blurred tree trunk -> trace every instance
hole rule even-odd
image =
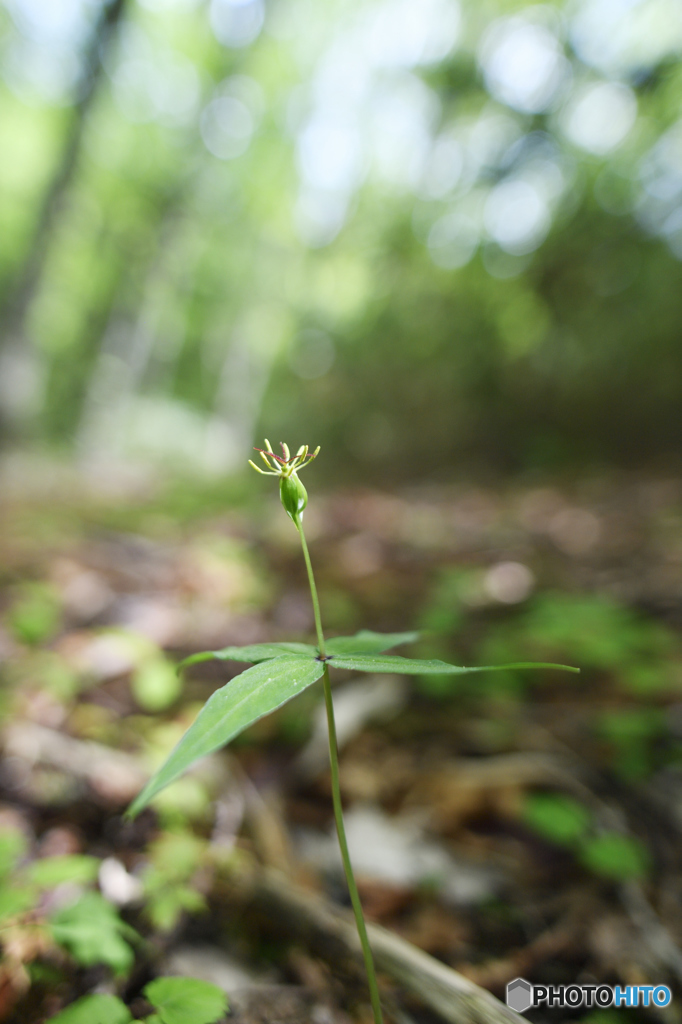
[[[41,202],[23,262],[9,287],[0,307],[3,325],[0,343],[0,426],[19,425],[28,413],[38,386],[39,367],[25,336],[26,317],[42,275],[50,246],[50,237],[57,222],[67,193],[79,163],[87,117],[102,77],[104,57],[114,38],[130,0],[105,0],[84,49],[77,93],[65,133],[61,158]]]

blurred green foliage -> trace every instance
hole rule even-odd
[[[533,831],[554,844],[568,847],[588,870],[606,879],[619,881],[646,876],[649,868],[649,858],[645,847],[637,838],[614,831],[595,831],[590,812],[576,799],[560,793],[529,793],[525,798],[522,809],[522,819]]]
[[[100,1024],[129,1024],[132,1018],[125,1004],[116,996],[104,994],[96,994],[83,997],[52,1018],[53,1024],[91,1024],[96,1021]]]
[[[526,799],[523,808],[523,820],[535,831],[552,842],[563,845],[574,845],[582,838],[590,822],[589,812],[576,799],[560,794],[531,793]]]
[[[226,1012],[227,1002],[224,992],[215,985],[197,979],[181,978],[159,978],[145,986],[144,994],[154,1006],[163,1024],[211,1024]]]
[[[0,15],[3,167],[0,171],[0,291],[4,297],[0,405],[5,429],[101,463],[111,456],[151,458],[219,472],[239,467],[254,435],[289,436],[332,447],[345,457],[319,472],[395,480],[421,474],[451,476],[465,463],[483,461],[505,469],[558,467],[584,460],[638,461],[679,450],[682,396],[679,372],[682,157],[680,42],[664,0],[609,6],[599,0],[546,4],[433,0],[415,6],[400,0],[321,5],[304,0],[191,3],[151,0],[72,5],[49,19],[37,18],[28,0],[2,0]]]
[[[182,682],[173,663],[157,655],[146,659],[138,666],[131,679],[131,688],[137,702],[144,709],[152,712],[162,710],[176,701],[182,690]]]
[[[129,942],[138,938],[134,930],[122,921],[117,910],[98,892],[83,890],[96,883],[100,864],[98,858],[82,855],[51,856],[25,863],[27,844],[23,834],[16,829],[4,828],[0,834],[0,914],[7,942],[23,929],[46,928],[54,942],[69,952],[80,965],[106,964],[115,974],[125,974],[133,964],[134,954]],[[44,896],[60,888],[64,896],[71,892],[71,900],[57,900],[49,911],[43,910]]]
[[[126,975],[131,969],[134,962],[134,952],[130,943],[138,939],[137,933],[122,920],[116,908],[97,892],[86,892],[75,902],[57,911],[51,918],[50,929],[55,941],[66,948],[79,963],[86,967],[104,963],[117,975]]]
[[[581,853],[581,858],[586,867],[598,874],[618,881],[630,878],[640,878],[646,875],[649,865],[649,858],[645,847],[638,839],[616,833],[606,832],[592,837],[584,843]]]
[[[212,1024],[225,1014],[227,1007],[227,1000],[224,992],[217,985],[195,979],[170,977],[157,979],[145,986],[144,995],[157,1012],[145,1018],[147,1024]],[[56,1024],[129,1024],[134,1023],[130,1013],[123,1001],[116,996],[95,994],[83,997],[68,1007],[51,1020]]]
[[[24,644],[37,645],[46,640],[57,631],[60,620],[60,610],[57,597],[52,588],[42,583],[27,583],[22,585],[8,615],[8,625],[15,638]]]
[[[674,692],[679,688],[678,664],[682,650],[677,634],[663,624],[615,602],[605,595],[562,594],[549,592],[537,597],[517,616],[500,624],[487,633],[480,646],[480,660],[486,664],[513,660],[522,652],[542,660],[571,651],[572,658],[583,668],[613,673],[619,688],[626,692],[643,696]]]
[[[150,845],[148,852],[150,862],[142,878],[147,914],[155,929],[165,932],[172,930],[184,912],[196,913],[204,910],[206,905],[203,896],[192,885],[192,881],[203,862],[206,843],[188,832],[165,832]]]
[[[666,729],[664,711],[659,708],[635,707],[637,708],[614,709],[603,712],[599,718],[598,728],[611,747],[613,768],[621,779],[627,781],[634,781],[647,777],[656,766],[654,753],[659,742],[665,737]]]
[[[458,568],[440,571],[426,597],[418,620],[425,632],[420,645],[420,656],[483,664],[503,664],[524,658],[579,665],[582,675],[556,678],[549,674],[514,671],[492,674],[474,681],[465,677],[422,677],[418,683],[421,693],[471,711],[476,709],[494,717],[486,725],[488,740],[495,746],[503,714],[523,714],[530,701],[546,702],[549,711],[553,702],[565,700],[571,707],[593,707],[585,728],[591,735],[593,754],[617,780],[630,785],[649,778],[658,768],[679,763],[679,746],[665,706],[680,693],[682,650],[677,630],[606,595],[542,591],[503,615],[486,600],[481,587],[482,569]],[[526,808],[527,820],[550,840],[562,841],[563,828],[568,842],[576,809],[571,799],[539,794]]]

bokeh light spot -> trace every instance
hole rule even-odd
[[[516,17],[495,22],[484,36],[480,57],[487,87],[493,96],[515,109],[529,113],[541,112],[549,108],[569,75],[569,65],[553,32],[544,25]]]
[[[631,89],[621,83],[602,82],[584,87],[569,103],[561,118],[562,128],[572,143],[589,152],[601,156],[610,152],[623,142],[634,125],[637,115],[637,101]]]
[[[251,44],[258,36],[263,26],[265,14],[263,0],[212,0],[210,10],[210,22],[216,37],[223,45],[233,48],[242,48]]]
[[[551,222],[547,204],[536,188],[530,183],[521,179],[511,179],[502,182],[493,188],[485,205],[484,220],[486,228],[491,238],[504,250],[515,255],[522,255],[533,251],[538,247],[547,235]]]

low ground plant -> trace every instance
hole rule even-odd
[[[213,693],[185,734],[130,807],[128,814],[134,817],[159,793],[198,760],[223,747],[249,726],[322,679],[327,718],[334,817],[346,879],[364,957],[375,1024],[381,1024],[382,1016],[380,995],[360,899],[352,868],[345,831],[339,781],[339,760],[330,673],[330,669],[372,673],[393,673],[423,676],[442,676],[526,668],[550,668],[578,671],[563,665],[519,662],[505,666],[461,667],[438,660],[411,659],[384,653],[395,647],[416,641],[419,634],[412,632],[381,634],[364,629],[351,636],[325,637],[315,579],[302,521],[309,497],[297,474],[317,457],[319,448],[312,452],[304,445],[292,456],[286,444],[281,445],[282,455],[276,454],[266,438],[265,449],[258,449],[266,469],[250,463],[258,472],[278,479],[282,505],[298,531],[307,572],[317,637],[317,645],[294,642],[263,643],[199,653],[185,660],[184,667],[211,659],[247,662],[253,665]]]

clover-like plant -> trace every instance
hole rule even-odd
[[[366,967],[372,1008],[376,1024],[382,1023],[380,996],[362,908],[352,868],[345,832],[340,791],[338,749],[329,668],[362,672],[425,675],[459,674],[507,669],[549,668],[579,671],[562,665],[530,663],[469,668],[452,665],[439,660],[416,660],[383,653],[401,644],[414,642],[419,635],[414,632],[384,634],[363,630],[353,636],[324,639],[318,595],[302,522],[308,498],[297,473],[317,456],[319,448],[310,454],[308,446],[302,446],[293,457],[287,446],[282,444],[282,455],[276,455],[266,438],[266,449],[258,449],[267,469],[251,464],[259,473],[279,477],[281,503],[299,533],[309,581],[318,646],[294,642],[263,643],[196,654],[184,660],[183,667],[210,659],[244,661],[253,665],[212,694],[188,730],[130,807],[128,814],[134,817],[161,790],[176,779],[194,762],[224,746],[250,725],[322,678],[328,726],[333,809],[343,864]]]
[[[219,1018],[223,1018],[227,1008],[227,999],[222,989],[212,983],[197,979],[182,977],[160,977],[147,984],[143,991],[144,995],[156,1012],[142,1020],[134,1021],[126,1004],[116,996],[98,993],[85,996],[71,1004],[50,1020],[50,1024],[214,1024]]]

